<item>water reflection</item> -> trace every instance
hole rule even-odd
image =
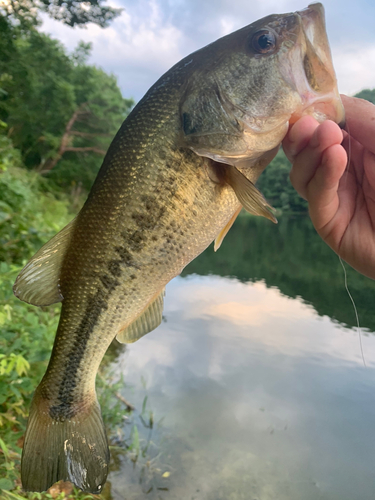
[[[217,271],[240,278],[192,275],[174,280],[167,288],[164,322],[158,329],[131,346],[119,357],[118,368],[133,391],[125,390],[124,395],[141,409],[147,395],[147,408],[152,409],[155,422],[162,421],[153,428],[147,453],[134,464],[127,458],[120,471],[110,474],[114,499],[140,500],[148,498],[170,500],[372,500],[375,489],[374,461],[375,440],[373,430],[375,415],[373,392],[375,385],[375,335],[364,337],[364,347],[368,369],[363,368],[357,332],[334,321],[322,312],[330,306],[319,299],[319,293],[325,297],[328,278],[340,273],[326,263],[311,260],[310,248],[295,245],[294,258],[289,257],[288,244],[276,235],[272,258],[270,248],[261,238],[262,226],[248,226],[246,220],[235,226],[230,248],[215,255],[205,254],[189,269]],[[142,446],[150,437],[150,430],[136,420]],[[335,308],[336,317],[347,317],[343,309]],[[304,272],[315,283],[304,286],[307,281]],[[260,249],[254,250],[255,232]],[[340,301],[335,296],[330,303],[336,304]],[[331,294],[340,287],[333,284]],[[246,238],[240,236],[247,226]],[[295,231],[281,227],[278,231]]]
[[[344,286],[344,277],[342,268],[336,255],[317,235],[308,217],[287,218],[282,216],[277,226],[263,219],[240,216],[216,254],[210,248],[186,268],[183,275],[194,273],[205,275],[233,276],[243,281],[252,281],[263,280],[269,286],[276,286],[282,293],[291,297],[299,297],[311,304],[320,315],[325,315],[349,326],[354,326],[356,322],[354,311]],[[349,286],[358,308],[361,326],[375,332],[375,314],[374,310],[375,282],[361,275],[347,266]]]

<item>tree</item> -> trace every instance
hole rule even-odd
[[[36,169],[45,173],[51,171],[50,177],[62,187],[67,187],[80,182],[88,190],[96,175],[110,141],[133,105],[133,100],[123,98],[117,84],[115,77],[94,66],[87,65],[86,61],[90,51],[90,44],[80,43],[73,55],[68,55],[62,45],[48,36],[32,29],[28,32],[18,33],[16,38],[12,37],[12,31],[10,26],[8,35],[0,39],[0,119],[8,124],[8,134],[16,148],[21,151],[23,162],[28,169]]]
[[[257,185],[269,203],[275,208],[287,213],[307,213],[307,202],[301,198],[291,185],[289,178],[289,174],[291,166],[290,163],[285,156],[282,150],[280,150],[274,159],[261,175],[258,181]]]
[[[122,9],[117,9],[103,5],[106,0],[88,0],[84,1],[72,0],[13,0],[0,3],[0,14],[8,19],[12,22],[18,22],[24,29],[37,24],[40,22],[38,15],[39,12],[45,12],[54,19],[61,21],[69,26],[73,27],[77,26],[81,27],[90,22],[98,25],[103,28],[109,25],[109,23],[121,13]]]
[[[369,101],[375,104],[375,89],[369,90],[371,89],[365,89],[360,92],[356,94],[355,93],[355,97],[361,98]]]

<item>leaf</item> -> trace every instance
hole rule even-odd
[[[7,319],[10,321],[12,318],[11,314],[12,308],[9,304],[5,304],[4,307],[4,311],[8,312],[7,313]]]
[[[11,490],[14,486],[14,482],[6,478],[2,478],[1,480],[0,478],[0,489],[5,490]]]
[[[14,384],[11,384],[11,390],[15,395],[15,396],[21,400],[22,400],[22,396],[18,389],[19,388],[16,388]]]
[[[20,377],[22,374],[26,374],[30,367],[29,363],[22,355],[18,355],[17,357],[16,368],[17,373]]]
[[[136,425],[134,425],[133,429],[132,444],[133,448],[138,452],[140,448],[139,438],[139,434],[138,429]]]
[[[8,358],[7,367],[6,365],[5,372],[6,374],[10,374],[11,370],[12,371],[16,361],[16,358],[14,354],[12,353],[10,358]]]
[[[141,411],[142,415],[145,411],[147,402],[148,396],[146,395],[143,401],[142,409],[142,413]]]
[[[9,451],[3,440],[0,437],[0,447],[2,450],[6,458],[9,458]]]
[[[170,473],[171,472],[167,471],[163,473],[162,476],[164,478],[168,478],[170,477]]]

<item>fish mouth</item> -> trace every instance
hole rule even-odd
[[[291,116],[289,120],[290,125],[294,124],[297,120],[306,115],[311,115],[320,123],[326,120],[331,120],[338,124],[343,129],[345,125],[345,111],[338,93],[332,92],[321,97],[317,96],[314,94],[305,93],[302,97],[302,104]]]
[[[324,9],[323,5],[319,3],[313,3],[303,10],[295,13],[297,23],[300,29],[299,39],[289,61],[291,70],[283,73],[287,80],[300,96],[300,104],[290,117],[290,125],[305,115],[310,115],[320,122],[329,119],[341,124],[345,123],[345,113],[339,93],[328,40],[326,32]],[[295,51],[299,52],[298,56]],[[301,66],[301,58],[303,63]]]

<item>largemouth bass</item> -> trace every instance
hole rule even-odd
[[[217,249],[242,207],[253,213],[274,220],[272,210],[254,185],[259,175],[274,156],[291,123],[304,114],[311,114],[321,121],[330,118],[338,123],[344,120],[344,112],[339,96],[325,28],[323,6],[315,4],[302,11],[281,15],[271,15],[220,39],[180,61],[158,80],[128,116],[113,141],[87,200],[77,217],[38,252],[19,274],[13,292],[22,300],[40,307],[62,301],[61,316],[49,365],[32,401],[22,456],[22,482],[24,490],[43,491],[60,479],[71,481],[83,491],[100,493],[108,473],[109,454],[107,440],[95,391],[95,378],[100,363],[109,345],[115,337],[121,342],[133,342],[158,326],[162,320],[164,286],[215,239]]]

